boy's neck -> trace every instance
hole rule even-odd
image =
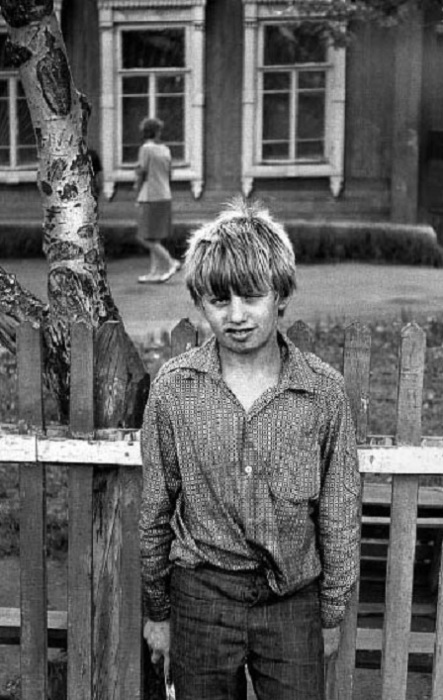
[[[280,374],[281,358],[277,337],[275,337],[275,341],[268,344],[255,352],[241,354],[232,352],[220,346],[220,358],[222,375],[226,384],[242,405],[245,411],[249,411],[256,401],[269,389],[277,386]]]
[[[252,376],[252,377],[268,375],[274,375],[276,371],[279,372],[281,361],[280,347],[278,341],[277,335],[266,345],[254,351],[242,353],[234,352],[219,345],[219,353],[222,372],[223,376],[236,372],[243,376]]]

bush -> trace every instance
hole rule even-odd
[[[289,222],[286,227],[293,244],[298,261],[304,263],[314,263],[348,261],[362,261],[378,263],[416,265],[443,267],[443,247],[439,246],[433,228],[426,225],[404,225],[387,222],[327,221],[300,221]],[[0,228],[0,258],[15,257],[24,258],[42,255],[42,228],[33,224],[21,223],[4,229]],[[136,225],[129,223],[124,225],[107,221],[100,225],[107,257],[112,258],[137,254],[138,246],[135,239]],[[197,221],[195,224],[176,223],[173,228],[173,235],[166,245],[174,256],[180,257],[184,252],[189,231],[199,226]]]
[[[433,229],[429,226],[390,224],[391,223],[329,222],[299,221],[286,226],[298,260],[303,263],[345,261],[362,261],[378,263],[421,265],[436,267],[443,267],[443,248],[439,246]]]

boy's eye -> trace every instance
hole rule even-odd
[[[253,294],[249,294],[244,296],[244,300],[247,302],[253,302],[259,299],[261,299],[265,297],[266,295],[259,293],[255,293]]]
[[[217,307],[221,307],[225,306],[229,303],[229,299],[215,298],[210,298],[209,301],[210,304]]]

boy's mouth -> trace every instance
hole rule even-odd
[[[226,329],[226,333],[230,336],[238,339],[242,339],[247,337],[248,336],[252,333],[254,329],[252,328],[237,328],[239,329],[231,328]]]

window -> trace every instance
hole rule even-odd
[[[287,13],[278,12],[278,2],[245,0],[245,56],[243,118],[243,188],[246,195],[252,190],[254,179],[261,177],[329,177],[332,193],[338,196],[343,182],[344,142],[344,49],[334,49],[325,38],[318,20],[287,19]]]
[[[122,131],[122,164],[134,164],[137,158],[139,143],[139,125],[144,116],[158,117],[164,121],[165,127],[162,137],[171,150],[173,160],[180,164],[186,161],[185,136],[186,57],[185,31],[181,28],[151,29],[140,31],[122,31],[121,36],[121,109]]]
[[[172,180],[189,181],[194,197],[200,197],[203,187],[203,147],[205,0],[139,0],[135,3],[119,0],[98,0],[102,64],[102,91],[101,98],[102,144],[105,195],[111,197],[118,182],[132,182],[140,141],[139,124],[146,115],[164,120],[165,126],[162,137],[171,150],[173,161]]]
[[[13,171],[35,169],[37,164],[37,155],[34,132],[24,92],[17,71],[8,67],[5,54],[6,38],[6,33],[0,31],[0,171],[6,171],[10,173]]]
[[[325,159],[325,123],[327,64],[327,52],[324,43],[318,40],[315,34],[315,27],[308,24],[303,27],[290,24],[271,25],[264,26],[263,37],[263,63],[259,74],[260,90],[261,146],[260,159],[265,162],[279,161],[314,160],[320,161]]]

